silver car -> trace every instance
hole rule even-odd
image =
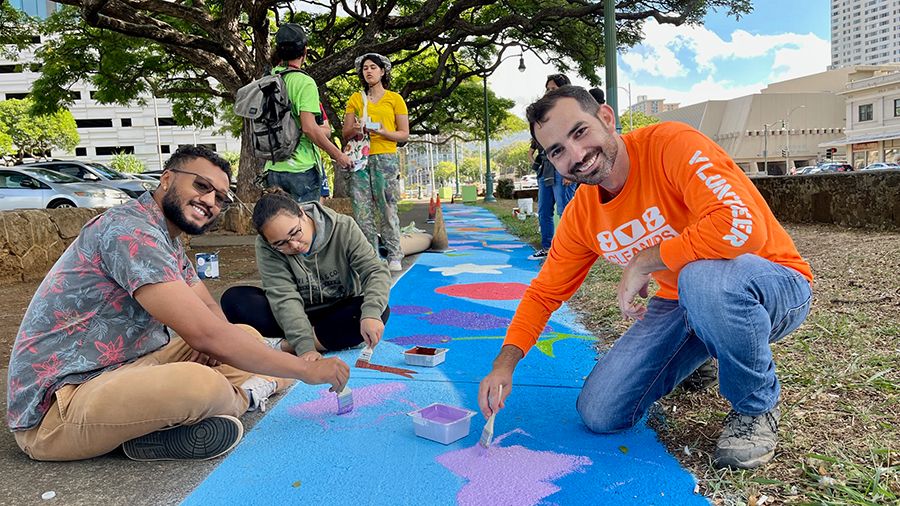
[[[158,186],[158,182],[145,181],[122,174],[100,163],[73,161],[57,161],[37,162],[26,165],[32,167],[41,167],[65,174],[91,183],[97,183],[123,191],[133,198],[137,198],[146,191],[152,191]]]
[[[112,207],[131,200],[127,194],[119,190],[81,181],[73,177],[40,167],[19,166],[12,168],[0,167],[0,210],[28,208]]]

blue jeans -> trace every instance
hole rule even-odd
[[[554,171],[554,182],[552,186],[545,186],[543,180],[539,177],[538,192],[538,210],[539,224],[541,235],[541,245],[545,250],[550,248],[554,232],[554,222],[553,215],[555,206],[558,215],[562,216],[563,211],[568,203],[574,195],[577,185],[574,183],[566,185],[563,184],[563,179],[558,172]]]
[[[271,170],[267,172],[267,184],[269,187],[278,186],[288,193],[298,202],[319,201],[321,190],[321,174],[315,166],[305,171],[296,173],[292,172],[273,171]]]
[[[599,361],[587,379],[577,401],[577,410],[588,428],[597,433],[615,432],[629,428],[638,422],[654,402],[671,392],[678,384],[711,356],[719,360],[719,390],[737,413],[756,416],[770,411],[778,402],[780,390],[770,345],[796,329],[807,317],[811,302],[811,286],[800,273],[752,254],[745,254],[731,260],[699,260],[686,265],[678,276],[678,300],[653,297],[649,302],[646,315],[634,323]]]

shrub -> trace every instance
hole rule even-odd
[[[513,180],[508,178],[504,178],[497,181],[496,194],[497,198],[509,199],[513,199],[514,184]]]
[[[114,155],[110,163],[111,168],[122,173],[141,173],[145,171],[145,167],[142,161],[135,155],[122,152],[119,152]]]

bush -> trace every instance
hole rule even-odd
[[[512,199],[514,190],[514,183],[512,179],[506,178],[497,180],[496,193],[496,197],[504,199]]]
[[[239,152],[230,151],[226,151],[218,154],[231,164],[232,172],[232,177],[234,180],[237,176],[239,168],[240,156]]]
[[[145,167],[142,161],[135,155],[122,152],[119,152],[114,155],[110,163],[111,168],[122,173],[141,173],[145,171]]]

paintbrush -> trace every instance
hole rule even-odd
[[[368,363],[370,362],[374,352],[373,348],[367,345],[363,349],[361,352],[357,362],[363,362]]]
[[[496,410],[492,412],[492,413],[483,429],[479,443],[485,449],[489,448],[493,437],[494,427],[494,422],[496,414]],[[500,385],[498,395],[498,410],[499,408],[499,404],[502,397],[502,385]]]
[[[337,415],[347,414],[353,410],[353,399],[351,390],[349,387],[345,386],[343,390],[337,393],[338,407]]]

